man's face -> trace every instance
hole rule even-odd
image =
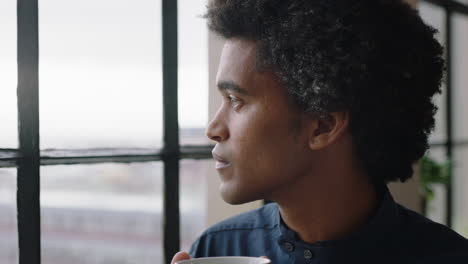
[[[217,162],[216,166],[220,175],[221,181],[220,191],[223,198],[227,203],[238,204],[260,199],[272,199],[274,193],[280,192],[291,183],[306,174],[310,165],[310,153],[307,142],[307,136],[302,128],[302,118],[304,114],[290,102],[285,88],[279,83],[271,72],[260,72],[255,69],[256,51],[256,46],[254,42],[236,39],[231,39],[226,42],[222,53],[216,81],[223,98],[223,102],[207,129],[207,136],[218,143],[212,152]]]

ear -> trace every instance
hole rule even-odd
[[[317,150],[322,149],[334,143],[345,133],[349,126],[349,112],[333,112],[329,113],[327,117],[315,117],[311,124],[309,134],[309,148],[312,150]]]

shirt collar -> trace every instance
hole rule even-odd
[[[374,215],[365,226],[361,228],[349,236],[341,239],[322,241],[312,244],[308,244],[300,240],[296,233],[287,227],[282,220],[278,209],[274,216],[274,220],[280,231],[280,236],[278,240],[280,244],[287,240],[289,241],[307,246],[328,247],[338,247],[342,245],[349,246],[349,244],[365,244],[376,243],[381,239],[397,225],[399,225],[400,219],[398,207],[386,185],[382,185],[379,189],[379,193],[381,193],[380,204]]]

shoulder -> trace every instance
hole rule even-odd
[[[424,252],[426,254],[437,256],[459,256],[468,257],[468,240],[464,237],[446,226],[435,222],[417,213],[399,205],[400,210],[399,211],[402,215],[402,234],[405,239],[405,243],[408,248],[418,248],[420,252]]]

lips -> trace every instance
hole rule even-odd
[[[223,169],[231,166],[231,163],[224,158],[220,155],[213,152],[212,153],[213,157],[216,161],[216,166],[215,164],[216,169]]]

